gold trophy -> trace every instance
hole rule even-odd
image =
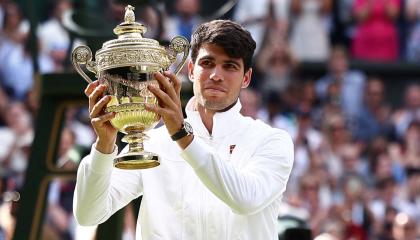
[[[114,166],[121,169],[142,169],[154,167],[160,165],[159,156],[155,153],[144,151],[143,142],[147,137],[145,131],[154,128],[160,120],[160,116],[144,109],[144,104],[158,104],[155,96],[147,89],[148,85],[159,86],[152,73],[165,71],[176,62],[178,54],[183,54],[182,59],[175,69],[175,75],[179,72],[185,63],[189,53],[189,43],[187,39],[180,36],[173,38],[167,48],[163,47],[154,39],[143,38],[142,34],[147,30],[145,26],[135,21],[134,7],[128,5],[125,9],[124,21],[113,29],[118,38],[104,43],[101,49],[97,51],[95,57],[96,61],[92,61],[92,50],[86,46],[79,46],[72,51],[72,63],[76,70],[88,83],[93,82],[82,69],[80,65],[85,65],[86,69],[94,73],[101,83],[107,85],[107,92],[112,98],[105,108],[105,112],[116,112],[116,116],[111,120],[111,124],[126,136],[121,140],[128,143],[129,149],[127,153],[119,154],[114,161]]]

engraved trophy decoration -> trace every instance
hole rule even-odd
[[[129,149],[127,153],[119,154],[114,161],[114,166],[121,169],[142,169],[154,167],[160,164],[158,155],[154,153],[143,151],[143,141],[148,138],[144,131],[154,128],[160,119],[158,115],[145,109],[143,104],[158,104],[155,96],[147,88],[148,84],[158,86],[158,82],[153,77],[154,72],[160,72],[168,70],[171,65],[175,63],[178,54],[183,54],[182,59],[175,69],[175,75],[179,72],[185,63],[189,53],[189,43],[186,38],[179,36],[172,39],[168,48],[164,48],[154,39],[143,38],[142,34],[147,30],[145,26],[135,21],[134,7],[128,5],[125,9],[124,21],[113,29],[118,38],[104,43],[101,49],[96,52],[95,61],[92,60],[92,52],[88,46],[79,46],[72,51],[72,63],[76,70],[88,83],[93,82],[83,71],[80,65],[83,64],[90,71],[94,73],[101,83],[107,85],[107,92],[112,98],[105,108],[105,112],[116,112],[116,116],[111,120],[111,124],[119,131],[125,134],[122,140],[128,143]]]

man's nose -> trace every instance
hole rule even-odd
[[[212,71],[210,75],[210,79],[214,81],[221,81],[223,80],[223,76],[222,72],[223,70],[221,66],[215,66]]]

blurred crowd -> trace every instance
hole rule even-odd
[[[305,222],[315,239],[379,239],[412,240],[420,238],[420,77],[405,87],[401,106],[391,102],[384,93],[391,91],[380,76],[369,76],[359,69],[350,69],[350,62],[354,60],[373,62],[418,62],[420,58],[420,0],[239,0],[232,10],[211,16],[203,15],[200,0],[177,0],[171,3],[155,0],[136,8],[137,19],[150,28],[145,36],[166,43],[175,35],[183,35],[189,39],[194,28],[202,22],[217,17],[233,19],[249,29],[257,43],[257,50],[254,58],[252,86],[241,91],[242,114],[288,131],[295,142],[295,162],[279,217],[290,216]],[[31,29],[28,19],[20,5],[11,0],[0,0],[0,138],[3,143],[0,147],[0,240],[11,238],[16,212],[13,204],[17,193],[22,187],[34,134],[34,123],[38,107],[38,74],[55,73],[70,71],[68,52],[76,45],[63,23],[64,12],[79,7],[70,0],[49,1],[47,14],[35,29]],[[77,239],[77,227],[72,216],[73,181],[57,179],[50,184],[44,234],[46,239]],[[68,108],[56,163],[59,168],[76,169],[81,156],[79,148],[89,149],[95,138],[84,109]],[[318,79],[301,79],[298,65],[303,62],[322,62],[328,67],[325,75]],[[119,24],[124,14],[124,5],[112,0],[107,0],[103,17],[112,23]],[[134,219],[127,217],[124,240],[133,239]],[[33,58],[29,38],[31,31],[36,32],[38,55]],[[180,76],[186,79],[184,70]],[[184,86],[192,84],[185,80]]]

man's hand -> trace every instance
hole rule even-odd
[[[158,101],[158,106],[149,104],[146,105],[146,109],[155,113],[161,116],[164,123],[168,131],[169,135],[172,135],[179,131],[182,128],[184,119],[183,115],[181,102],[180,98],[181,86],[181,81],[172,73],[165,71],[163,75],[158,72],[153,75],[159,84],[159,88],[149,84],[148,88],[156,97]],[[192,136],[188,138],[183,138],[178,141],[178,144],[184,149],[192,140]]]
[[[106,90],[106,86],[99,83],[98,79],[88,85],[85,90],[85,94],[89,99],[89,114],[93,128],[97,135],[96,148],[99,152],[106,154],[112,153],[116,139],[118,130],[113,127],[109,121],[114,118],[116,114],[115,112],[107,113],[105,114],[104,108],[108,103],[111,99],[111,96],[104,94]]]

